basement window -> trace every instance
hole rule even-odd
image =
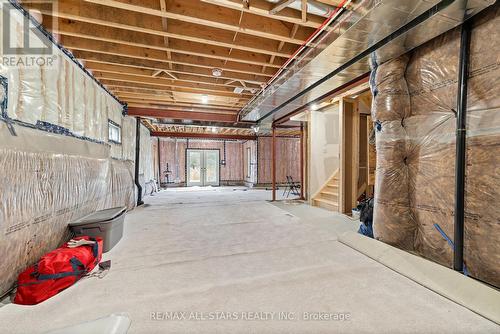
[[[117,144],[121,144],[121,127],[116,123],[111,120],[108,120],[108,138],[109,142]]]

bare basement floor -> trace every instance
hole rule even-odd
[[[122,312],[127,313],[132,321],[129,333],[408,333],[500,333],[500,328],[492,322],[404,277],[337,241],[338,233],[357,229],[357,224],[343,216],[312,207],[269,203],[270,193],[263,190],[244,191],[240,188],[217,188],[192,191],[182,189],[166,191],[145,199],[147,205],[128,213],[124,239],[103,258],[112,260],[111,270],[103,279],[87,278],[40,305],[29,307],[10,304],[0,308],[1,333],[37,333]],[[164,319],[170,312],[179,312],[180,319]],[[194,319],[182,319],[182,315],[189,317],[194,315]]]

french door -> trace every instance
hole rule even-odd
[[[187,186],[219,186],[219,165],[220,161],[219,156],[219,150],[209,150],[187,149],[186,169],[187,171]]]

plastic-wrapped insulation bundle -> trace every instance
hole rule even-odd
[[[0,122],[0,167],[3,172],[0,175],[0,188],[7,191],[0,192],[0,254],[9,254],[0,260],[0,294],[8,290],[15,280],[18,273],[46,252],[58,247],[68,236],[68,223],[101,209],[126,205],[130,209],[134,208],[133,162],[114,160],[109,157],[109,146],[87,142],[72,138],[58,135],[48,135],[43,132],[27,128],[16,127],[18,136],[12,137],[4,124]]]
[[[460,27],[430,41],[412,52],[406,67],[407,55],[373,68],[371,84],[374,98],[372,111],[377,130],[377,162],[374,219],[374,236],[399,248],[414,251],[422,256],[447,266],[452,265],[454,226],[456,137],[457,84],[460,48]],[[474,20],[471,41],[467,115],[467,151],[464,260],[467,271],[471,276],[500,287],[500,207],[497,202],[500,195],[500,67],[498,60],[500,31],[499,6],[494,6],[477,16]],[[409,98],[410,108],[406,108]]]
[[[455,136],[456,122],[455,113],[457,97],[458,61],[460,37],[460,29],[458,28],[434,39],[413,52],[406,74],[411,100],[411,115],[406,121],[409,137],[409,147],[410,157],[409,161],[411,210],[418,226],[415,238],[415,251],[444,265],[451,266],[453,250],[443,234],[453,239],[455,179]]]
[[[477,17],[473,24],[471,39],[469,78],[468,83],[467,130],[467,156],[465,210],[465,229],[464,260],[471,275],[494,285],[500,287],[500,128],[500,6],[496,5],[493,10],[489,10]]]
[[[380,240],[407,250],[413,250],[414,235],[416,226],[410,211],[409,184],[409,170],[407,160],[407,135],[404,120],[410,115],[410,99],[407,85],[404,75],[409,57],[405,55],[377,66],[376,61],[372,56],[372,64],[373,70],[372,74],[371,87],[374,97],[372,103],[372,118],[376,123],[375,127],[376,131],[377,162],[375,188],[374,220],[377,224],[374,226],[375,236]]]
[[[135,131],[122,131],[123,151],[122,145],[106,143],[108,136],[108,119],[112,119],[125,130],[136,120],[122,115],[122,105],[87,74],[66,54],[54,46],[50,66],[39,63],[27,65],[12,65],[8,62],[0,62],[1,95],[5,95],[4,88],[8,90],[8,99],[0,98],[2,110],[0,118],[0,190],[0,245],[0,254],[5,255],[0,262],[0,296],[14,284],[19,272],[36,261],[41,255],[59,246],[68,236],[67,224],[97,210],[126,205],[131,210],[135,205],[133,174],[134,164]],[[9,7],[11,2],[0,2],[0,11],[10,14],[11,29],[6,32],[11,44],[18,47],[23,46],[25,12]],[[0,21],[4,20],[6,15],[0,15]]]

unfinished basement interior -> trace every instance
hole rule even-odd
[[[66,334],[237,333],[500,333],[500,3],[491,0],[0,0],[0,329],[0,333]]]

